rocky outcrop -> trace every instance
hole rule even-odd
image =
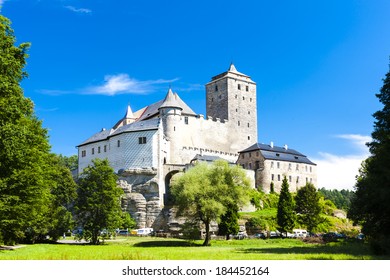
[[[137,170],[132,173],[129,171],[122,172],[117,184],[124,190],[124,195],[122,198],[122,209],[128,212],[137,223],[138,228],[152,227],[156,219],[161,213],[162,208],[161,208],[159,196],[159,189],[153,170]]]

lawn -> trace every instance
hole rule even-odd
[[[367,244],[356,242],[338,242],[326,244],[311,244],[295,239],[274,239],[260,240],[256,239],[238,240],[213,240],[208,248],[200,246],[203,241],[188,241],[177,239],[170,239],[147,237],[125,237],[110,241],[102,245],[76,244],[40,244],[28,245],[12,250],[0,250],[0,260],[292,260],[335,260],[390,259],[390,256],[376,256],[371,254]]]

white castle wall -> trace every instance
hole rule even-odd
[[[109,139],[85,145],[79,148],[79,172],[92,163],[92,160],[98,158],[103,159],[107,158],[115,172],[117,172],[122,169],[153,168],[158,168],[158,130],[149,130],[147,131],[128,132],[112,136]],[[139,137],[146,137],[146,144],[139,144]],[[86,151],[86,156],[82,156],[82,151]],[[104,152],[104,146],[106,146],[106,152]],[[94,153],[92,155],[92,149],[94,149]],[[100,154],[98,151],[100,146]]]

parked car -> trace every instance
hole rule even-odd
[[[364,240],[365,236],[363,233],[359,233],[356,237],[357,240]]]
[[[270,231],[269,234],[269,238],[279,238],[280,237],[280,233],[276,231]]]
[[[300,229],[294,229],[293,231],[294,237],[301,238],[302,238],[306,237],[308,233],[307,232],[306,230]]]
[[[263,233],[257,233],[253,236],[256,238],[261,239],[265,239],[266,237],[267,236]]]
[[[347,237],[343,234],[342,234],[335,232],[329,232],[327,233],[326,233],[322,236],[323,240],[327,242],[334,241],[338,241],[339,239],[343,239]]]

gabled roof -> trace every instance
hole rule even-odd
[[[254,151],[260,151],[262,155],[265,159],[272,160],[289,161],[291,162],[304,163],[312,165],[317,165],[311,161],[303,154],[293,149],[288,148],[287,146],[283,147],[279,147],[277,146],[257,143],[238,153],[241,153],[239,154]]]
[[[159,123],[159,119],[152,119],[150,120],[140,121],[125,125],[118,128],[119,129],[103,130],[95,134],[91,137],[86,140],[82,143],[77,146],[79,147],[88,144],[105,140],[107,140],[111,137],[122,133],[129,132],[139,131],[152,130],[157,130],[158,128]]]

